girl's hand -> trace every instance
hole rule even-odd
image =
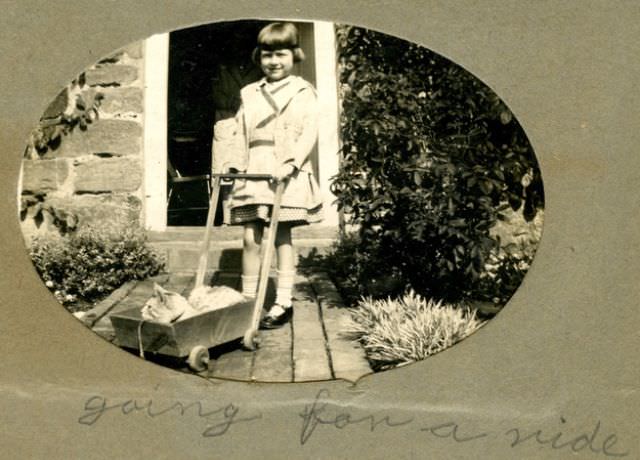
[[[294,165],[290,163],[286,163],[281,165],[276,172],[273,177],[273,181],[277,183],[278,182],[286,181],[292,176],[296,169]]]

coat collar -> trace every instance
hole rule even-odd
[[[290,75],[284,79],[274,83],[269,83],[264,77],[258,81],[254,91],[260,93],[265,90],[267,91],[280,110],[282,110],[295,95],[308,85],[305,80],[297,76]],[[261,93],[259,97],[264,97]]]
[[[293,81],[299,77],[292,75],[290,75],[280,80],[275,82],[270,82],[264,77],[259,80],[258,83],[260,87],[265,86],[270,89],[273,90],[289,84]]]

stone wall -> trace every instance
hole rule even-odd
[[[50,232],[64,232],[89,224],[116,226],[123,225],[136,225],[140,223],[142,205],[143,157],[142,149],[143,129],[143,43],[137,42],[118,51],[85,71],[83,86],[68,85],[45,111],[43,119],[53,119],[74,107],[77,93],[91,101],[98,92],[103,95],[97,118],[83,130],[78,126],[62,138],[58,147],[38,152],[31,146],[27,147],[22,171],[21,220],[22,228],[27,240],[35,235]]]

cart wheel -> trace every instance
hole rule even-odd
[[[243,346],[247,349],[251,351],[256,350],[259,344],[258,335],[258,331],[254,329],[250,329],[246,331],[243,340]]]
[[[210,359],[208,349],[203,346],[197,346],[191,349],[187,362],[189,366],[193,371],[200,372],[206,370]]]

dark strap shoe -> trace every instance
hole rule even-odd
[[[260,320],[260,329],[275,329],[280,327],[287,323],[292,319],[293,313],[293,307],[283,308],[284,312],[278,315],[274,315],[268,314]]]

